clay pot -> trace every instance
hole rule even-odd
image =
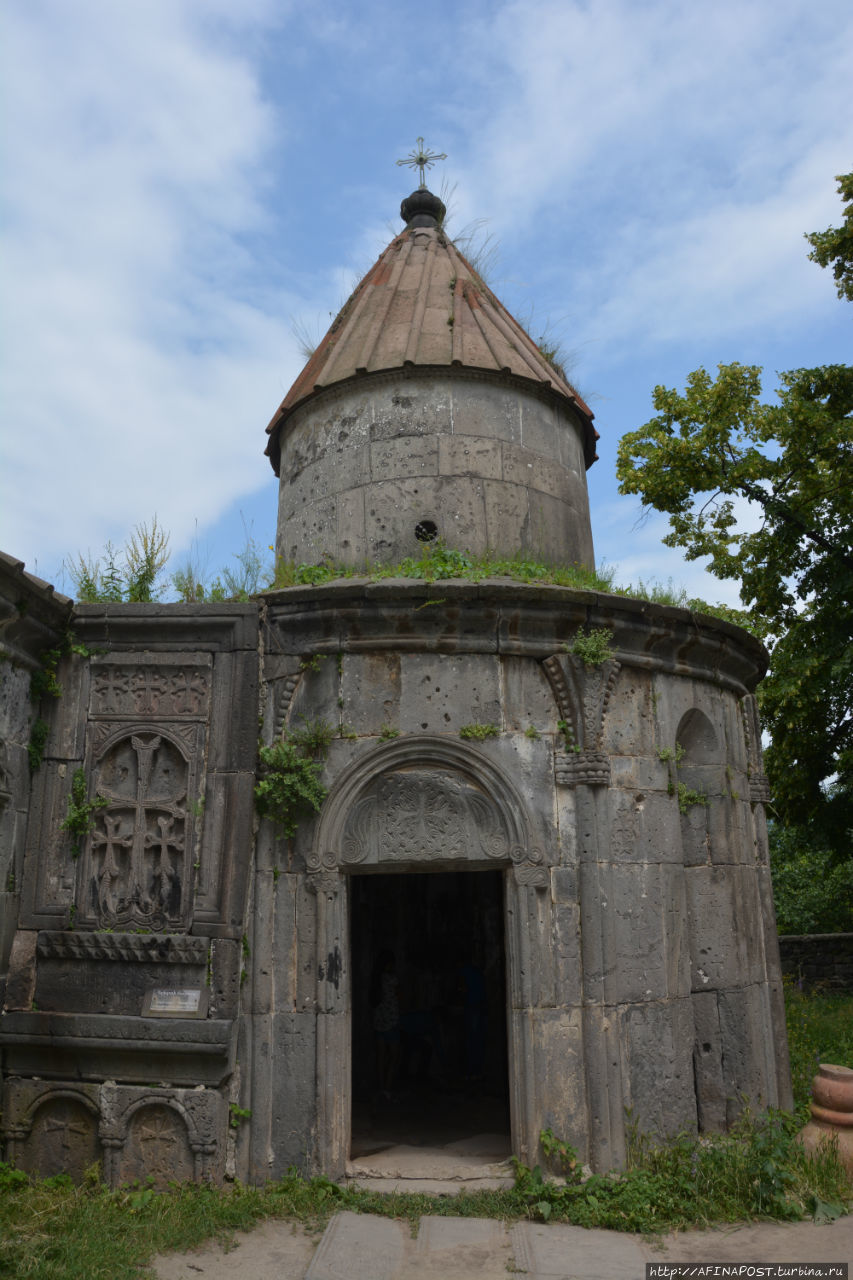
[[[853,1069],[838,1065],[820,1064],[818,1075],[814,1078],[812,1088],[811,1119],[798,1136],[807,1151],[815,1152],[821,1142],[829,1138],[837,1138],[840,1161],[853,1180]]]
[[[823,1108],[838,1112],[853,1112],[853,1069],[842,1066],[820,1064],[819,1073],[813,1080],[812,1094],[814,1102]]]

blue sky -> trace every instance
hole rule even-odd
[[[776,370],[851,360],[851,308],[837,299],[829,274],[809,262],[803,233],[840,221],[834,174],[853,169],[853,13],[848,0],[718,0],[709,5],[662,0],[438,0],[427,9],[376,0],[305,5],[259,0],[31,0],[4,6],[2,18],[2,394],[6,420],[0,458],[0,546],[61,586],[63,557],[117,543],[154,512],[170,532],[175,566],[196,538],[198,556],[213,571],[243,545],[242,519],[263,546],[275,539],[276,481],[264,455],[264,427],[302,365],[294,323],[317,336],[397,229],[399,201],[416,183],[394,164],[421,136],[449,158],[431,177],[453,188],[451,235],[477,221],[498,249],[489,282],[536,338],[547,330],[570,352],[570,375],[596,412],[601,459],[588,474],[596,551],[623,581],[672,577],[698,595],[735,602],[736,592],[659,544],[666,523],[655,516],[638,527],[639,502],[617,494],[613,465],[619,436],[649,419],[654,384],[682,385],[691,369],[734,360],[764,365],[770,395]]]

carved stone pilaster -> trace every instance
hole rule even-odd
[[[274,697],[274,735],[276,739],[280,737],[286,724],[291,704],[300,679],[300,675],[291,675],[282,680],[277,681]]]
[[[599,752],[568,752],[556,751],[555,756],[555,778],[558,785],[573,787],[581,785],[592,786],[609,786],[611,779],[610,757],[605,753]]]
[[[603,726],[608,704],[621,666],[614,658],[590,668],[573,654],[553,655],[543,661],[543,667],[553,691],[568,741],[582,752],[596,753],[600,750]]]
[[[749,783],[749,798],[751,804],[759,803],[765,805],[770,803],[770,789],[768,780],[765,774],[761,773],[751,777]]]

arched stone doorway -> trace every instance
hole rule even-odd
[[[317,1156],[320,1166],[334,1177],[344,1173],[350,1150],[352,1091],[352,987],[350,889],[352,875],[445,873],[490,870],[503,872],[507,1003],[507,1043],[512,1149],[523,1158],[536,1152],[538,1132],[524,1081],[524,1065],[530,1055],[525,1011],[531,1004],[530,921],[538,915],[538,900],[549,882],[544,856],[528,811],[514,782],[486,753],[452,740],[425,735],[390,741],[364,754],[340,776],[325,803],[308,863],[308,882],[316,897],[317,1012]]]

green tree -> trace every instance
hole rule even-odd
[[[779,933],[798,934],[842,932],[853,931],[853,857],[841,862],[807,826],[787,827],[772,821],[768,827],[771,867],[777,923]]]
[[[807,234],[806,238],[813,247],[809,257],[823,267],[832,266],[839,297],[853,301],[853,174],[837,175],[838,189],[843,200],[849,202],[844,211],[844,224],[838,228],[829,227],[826,231]]]
[[[753,625],[771,651],[771,672],[758,691],[763,720],[772,740],[765,757],[775,812],[784,824],[808,823],[838,855],[849,855],[850,832],[853,827],[853,367],[834,365],[782,373],[775,405],[762,402],[760,368],[735,364],[719,366],[716,379],[701,368],[688,376],[684,394],[658,385],[654,393],[656,416],[620,441],[617,469],[622,493],[639,494],[643,504],[669,515],[668,545],[684,547],[688,559],[707,556],[711,573],[737,581]],[[850,257],[844,258],[845,232],[820,235],[829,260],[847,264],[835,277],[853,288]],[[853,189],[853,175],[841,179],[843,189]]]

